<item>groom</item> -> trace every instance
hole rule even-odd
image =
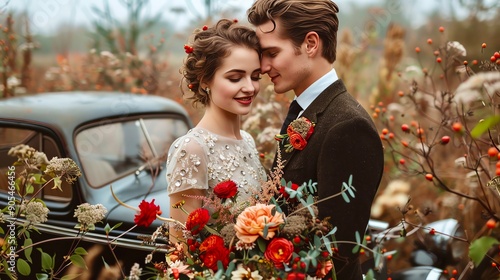
[[[337,226],[336,241],[355,241],[356,231],[362,237],[366,229],[372,203],[382,176],[383,168],[383,147],[375,126],[369,115],[357,101],[347,92],[344,84],[338,77],[332,65],[336,58],[336,43],[338,27],[337,5],[330,0],[257,0],[248,11],[248,19],[255,27],[262,49],[261,68],[263,73],[267,73],[274,84],[275,93],[284,93],[293,89],[296,98],[289,111],[297,111],[300,116],[305,117],[316,124],[315,129],[303,150],[281,151],[282,158],[285,162],[284,179],[300,185],[310,180],[317,182],[319,200],[341,192],[342,183],[353,177],[352,185],[356,188],[355,198],[348,204],[339,196],[318,204],[320,218],[331,217],[332,226]],[[338,279],[363,279],[358,254],[352,254],[353,245],[339,244],[339,256],[334,257],[334,264]]]

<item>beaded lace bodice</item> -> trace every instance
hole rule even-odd
[[[251,135],[244,131],[240,131],[243,139],[239,140],[217,135],[201,128],[193,128],[185,135],[174,141],[168,152],[167,165],[167,171],[168,193],[170,194],[191,189],[206,189],[211,193],[216,184],[229,179],[233,180],[239,186],[239,200],[244,199],[250,194],[249,190],[253,188],[259,188],[261,183],[266,180],[266,174],[260,162],[254,141]]]

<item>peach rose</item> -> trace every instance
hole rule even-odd
[[[283,214],[278,212],[272,215],[274,205],[257,204],[254,206],[247,207],[238,217],[235,225],[236,235],[243,243],[253,243],[260,236],[267,240],[273,238],[280,225],[284,223]],[[267,236],[264,235],[264,229],[267,225]]]

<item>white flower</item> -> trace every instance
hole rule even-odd
[[[451,41],[447,43],[447,49],[449,52],[453,52],[461,56],[466,56],[467,53],[465,48],[462,44],[457,41]]]
[[[31,223],[43,223],[47,221],[47,217],[49,212],[49,208],[45,207],[43,203],[36,201],[30,201],[26,206],[25,211],[26,215],[26,219]]]
[[[14,76],[10,76],[7,80],[7,88],[13,88],[18,86],[22,83]]]
[[[500,92],[500,73],[498,72],[488,71],[490,72],[481,72],[471,77],[464,82],[459,85],[457,89],[455,94],[454,99],[457,103],[466,104],[475,101],[484,99],[483,98],[481,93],[485,92],[491,97],[496,93]]]
[[[131,280],[140,280],[140,276],[142,272],[142,269],[138,263],[134,263],[134,264],[131,269],[130,274],[128,279]]]
[[[147,264],[151,262],[152,258],[152,254],[148,254],[145,259],[145,264]]]
[[[88,204],[90,203],[84,203],[76,207],[74,217],[77,217],[79,223],[85,228],[90,228],[94,227],[94,224],[103,220],[108,210],[101,204],[93,205]]]
[[[256,271],[250,271],[250,269],[246,268],[241,264],[238,264],[237,269],[230,273],[232,274],[231,279],[234,280],[259,280],[264,279],[259,274],[258,270]]]

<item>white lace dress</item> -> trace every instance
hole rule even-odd
[[[251,194],[250,190],[260,187],[261,183],[266,180],[266,176],[265,171],[260,162],[253,138],[248,132],[241,131],[242,140],[234,139],[214,134],[202,128],[193,128],[185,135],[175,140],[169,150],[167,161],[167,172],[166,176],[168,184],[168,193],[172,194],[190,189],[207,189],[209,193],[213,192],[213,188],[219,183],[226,180],[231,179],[237,184],[239,189],[238,200],[243,201]]]

